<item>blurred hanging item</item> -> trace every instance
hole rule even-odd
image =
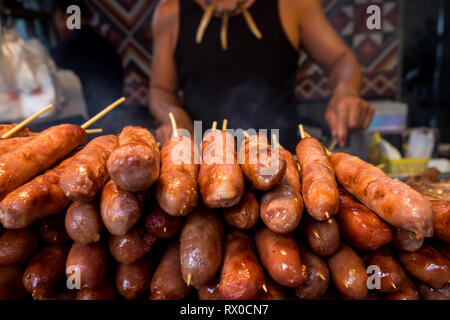
[[[239,9],[243,16],[246,22],[248,27],[252,33],[256,38],[261,39],[262,35],[253,18],[248,9],[245,5],[243,0],[238,1],[238,6],[233,7],[230,9],[221,9],[216,7],[216,5],[208,0],[206,0],[207,7],[203,15],[196,33],[196,42],[201,43],[205,32],[211,20],[213,15],[216,14],[222,17],[222,24],[220,33],[220,37],[221,43],[223,50],[228,50],[228,28],[229,16],[236,14]]]
[[[32,39],[25,42],[16,31],[12,29],[5,29],[0,36],[0,119],[4,122],[10,122],[23,119],[28,117],[35,113],[45,105],[54,104],[57,110],[63,99],[62,91],[56,76],[56,67],[46,50],[37,39]],[[44,117],[54,114],[55,109],[42,116]]]

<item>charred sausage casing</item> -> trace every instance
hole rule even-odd
[[[271,189],[277,185],[282,179],[286,170],[286,161],[280,157],[279,148],[273,149],[272,148],[266,136],[258,134],[256,134],[247,138],[243,141],[239,151],[239,163],[245,176],[255,189],[266,191]]]
[[[200,191],[204,205],[209,208],[225,208],[234,206],[240,202],[244,192],[244,178],[240,167],[236,161],[236,154],[234,137],[230,133],[218,130],[213,130],[206,134],[202,142],[202,161],[199,172],[198,181]]]
[[[335,175],[333,168],[322,144],[316,138],[305,138],[300,141],[296,148],[296,154],[301,168],[302,180],[302,193],[305,206],[309,214],[316,220],[323,221],[337,214],[339,207],[339,197]]]
[[[0,200],[10,192],[29,181],[38,174],[50,168],[56,163],[60,161],[72,151],[86,142],[86,132],[80,126],[68,124],[64,124],[49,128],[36,135],[33,139],[14,150],[1,156],[0,157]]]
[[[80,151],[74,156],[72,161],[64,170],[61,176],[60,182],[60,186],[65,195],[73,201],[77,201],[86,203],[93,201],[95,197],[101,190],[108,179],[108,172],[106,166],[106,162],[110,154],[116,147],[118,143],[118,138],[112,134],[95,138],[90,142]]]
[[[126,126],[119,135],[119,147],[114,150],[110,155],[107,161],[107,167],[109,174],[114,182],[122,189],[133,192],[147,190],[158,179],[160,172],[160,153],[153,135],[147,130],[141,127],[133,126]]]
[[[197,206],[198,198],[198,190],[199,152],[197,146],[192,140],[184,136],[181,136],[167,141],[163,146],[161,150],[161,173],[157,182],[155,193],[156,198],[160,207],[169,214],[175,216],[185,216]]]
[[[391,178],[380,169],[373,166],[356,157],[342,153],[335,153],[330,158],[336,173],[337,179],[342,186],[366,206],[375,212],[378,216],[391,225],[397,228],[412,232],[418,240],[425,237],[431,237],[433,234],[433,214],[431,204],[419,193],[407,185]]]

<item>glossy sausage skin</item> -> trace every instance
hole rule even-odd
[[[435,232],[434,236],[439,239],[448,243],[450,243],[450,201],[440,200],[430,200],[433,209],[434,219],[434,228]]]
[[[265,286],[266,290],[262,289],[259,298],[259,300],[285,300],[286,298],[286,292],[285,287],[284,287],[273,281],[270,277],[266,276],[265,279]]]
[[[65,227],[68,234],[72,240],[83,244],[87,244],[99,241],[103,229],[103,225],[98,207],[96,204],[86,204],[79,202],[74,202],[67,211],[65,218]]]
[[[27,263],[39,247],[39,238],[34,231],[29,228],[13,230],[7,230],[0,238],[0,267],[12,266]]]
[[[219,289],[220,279],[219,277],[215,277],[207,283],[198,287],[198,299],[201,300],[222,300],[222,297],[220,296]]]
[[[181,271],[180,254],[179,244],[178,241],[173,241],[169,246],[161,258],[159,264],[154,273],[150,286],[151,291],[150,300],[180,300],[185,298],[191,291],[191,287],[187,286],[182,277]]]
[[[300,141],[296,148],[296,155],[301,167],[302,181],[302,193],[305,206],[308,212],[315,220],[322,221],[337,214],[339,207],[339,197],[335,175],[334,171],[326,154],[323,146],[316,138],[305,138]]]
[[[160,151],[152,134],[147,130],[141,127],[133,126],[126,126],[119,135],[119,147],[112,151],[107,161],[107,168],[112,180],[122,189],[133,192],[145,190],[152,186],[154,182],[158,179],[160,172]]]
[[[411,252],[415,252],[421,248],[424,242],[424,238],[417,239],[413,233],[408,231],[396,228],[392,228],[392,240],[391,242],[392,246],[398,249]]]
[[[80,284],[81,288],[90,288],[92,289],[97,287],[104,281],[107,271],[108,259],[106,246],[101,242],[94,243],[86,245],[74,242],[67,258],[66,267],[66,275],[69,277],[78,270],[80,275]]]
[[[365,205],[372,210],[381,218],[392,226],[414,233],[417,240],[426,237],[431,237],[433,234],[433,214],[430,202],[424,198],[421,194],[402,182],[392,179],[380,169],[356,157],[342,153],[335,153],[330,158],[339,182],[344,188]]]
[[[421,249],[415,252],[410,252],[402,251],[398,252],[398,257],[401,263],[408,272],[410,274],[415,278],[436,289],[440,289],[450,283],[450,261],[429,245],[425,244]]]
[[[234,138],[230,133],[218,130],[213,130],[206,134],[202,142],[202,162],[199,169],[198,182],[203,203],[207,208],[225,208],[234,206],[238,204],[242,197],[245,189],[243,175],[240,167],[236,161],[235,143]]]
[[[386,297],[387,300],[420,300],[418,292],[416,287],[410,278],[406,277],[406,279],[398,290],[392,293],[387,294]]]
[[[37,253],[30,261],[23,275],[23,284],[27,291],[32,295],[33,299],[42,299],[46,297],[49,297],[57,293],[64,287],[65,281],[65,265],[69,249],[67,246],[61,245],[54,246],[50,245]]]
[[[449,301],[450,299],[450,284],[440,289],[435,289],[419,281],[416,284],[421,299],[426,300],[442,300]]]
[[[225,221],[230,225],[237,228],[242,229],[248,229],[252,227],[257,223],[260,213],[260,208],[258,200],[255,194],[250,190],[246,190],[240,202],[235,206],[229,208],[225,208],[223,212]]]
[[[106,166],[106,162],[110,154],[117,146],[118,142],[118,138],[113,135],[106,135],[95,138],[90,142],[80,151],[76,155],[71,162],[65,169],[61,175],[60,184],[61,189],[65,195],[73,201],[77,201],[87,203],[93,201],[95,197],[101,190],[108,179],[108,172]]]
[[[198,187],[199,153],[197,145],[190,139],[184,136],[180,136],[169,140],[164,144],[161,150],[161,173],[157,182],[155,193],[156,198],[160,207],[169,214],[175,216],[185,216],[197,206],[198,198]]]
[[[110,180],[104,187],[102,193],[100,203],[100,210],[103,223],[111,234],[118,236],[123,236],[131,228],[135,225],[140,218],[142,214],[143,194],[130,192],[120,188],[114,181]]]
[[[221,297],[225,300],[249,300],[256,299],[259,295],[262,289],[264,282],[264,274],[257,258],[254,253],[254,249],[251,238],[247,234],[240,230],[236,229],[232,229],[226,236],[224,259],[220,277],[219,292]]]
[[[450,260],[450,244],[448,243],[443,242],[439,242],[435,244],[435,248],[445,257]]]
[[[25,269],[21,266],[15,266],[13,267],[0,267],[0,301],[7,300],[21,300],[26,297],[27,293],[23,285],[22,278]]]
[[[123,264],[130,264],[136,261],[141,258],[150,251],[156,239],[153,235],[147,234],[143,228],[139,226],[136,226],[123,236],[118,236],[110,235],[108,243],[110,252],[116,261]]]
[[[380,267],[380,287],[379,291],[383,293],[390,293],[398,290],[398,288],[402,285],[406,278],[406,275],[403,269],[397,261],[392,252],[386,247],[382,247],[376,251],[370,253],[366,256],[364,260],[367,267],[372,265]]]
[[[117,291],[114,282],[108,277],[101,285],[93,289],[87,288],[83,288],[77,291],[76,296],[76,300],[116,300],[118,295],[117,296]]]
[[[60,189],[59,184],[60,177],[63,170],[70,162],[72,158],[68,158],[54,168],[37,177],[8,194],[0,203],[0,220],[6,229],[16,229],[25,228],[37,220],[60,212],[68,206],[69,200]]]
[[[38,134],[31,140],[11,152],[0,156],[0,200],[10,192],[27,182],[40,173],[50,168],[60,161],[72,151],[81,145],[85,143],[87,135],[85,131],[80,126],[68,124],[61,124],[63,125],[54,126],[47,129]],[[59,187],[59,180],[57,184]]]
[[[331,257],[327,259],[327,262],[333,282],[337,289],[345,296],[350,299],[357,300],[364,300],[368,293],[367,281],[368,277],[366,272],[366,268],[363,261],[355,252],[352,248],[342,243],[336,253]]]
[[[150,284],[152,278],[153,270],[152,262],[149,257],[144,257],[129,265],[119,264],[116,271],[115,280],[116,286],[120,295],[124,297],[128,300],[132,300],[140,296],[145,292],[149,290]]]
[[[245,176],[255,189],[266,191],[271,189],[280,183],[286,171],[286,161],[280,157],[279,148],[272,148],[265,135],[257,134],[251,136],[243,141],[239,151],[239,163]]]
[[[303,284],[296,288],[296,294],[299,299],[307,300],[311,300],[320,299],[325,293],[329,286],[330,280],[330,276],[329,271],[327,265],[323,259],[313,253],[304,246],[300,246],[300,251],[303,263],[306,267],[306,278]]]
[[[343,238],[354,247],[366,251],[376,250],[391,241],[392,237],[392,232],[388,225],[379,218],[375,213],[365,206],[357,201],[341,187],[339,187],[339,193],[340,201],[339,210],[336,218],[338,221]]]
[[[150,213],[145,220],[145,225],[147,232],[153,235],[157,238],[169,238],[175,235],[179,231],[182,218],[180,217],[170,215],[158,206],[153,207]]]
[[[180,240],[180,252],[181,268],[184,280],[187,284],[190,276],[190,284],[196,287],[205,284],[214,277],[222,264],[223,252],[224,228],[222,223],[216,213],[204,208],[198,208],[187,217],[181,231]]]
[[[2,155],[12,151],[25,144],[29,142],[33,137],[16,137],[14,138],[4,139],[0,140],[0,155]]]
[[[322,257],[327,257],[333,255],[337,250],[339,246],[340,242],[340,233],[339,226],[335,219],[331,218],[325,221],[317,221],[307,215],[302,222],[301,230],[303,231],[304,238],[312,250],[318,255]]]
[[[279,149],[280,158],[286,162],[286,171],[279,185],[273,189],[268,191],[262,196],[261,203],[261,218],[268,228],[277,233],[284,234],[292,232],[298,225],[300,221],[304,207],[301,195],[300,178],[297,165],[291,153],[284,149]]]
[[[53,245],[62,244],[70,241],[71,239],[67,233],[64,225],[65,213],[61,211],[61,213],[54,215],[48,217],[43,220],[40,225],[40,235],[43,240],[49,244],[55,244]]]
[[[288,287],[298,287],[305,281],[306,275],[306,268],[302,263],[298,246],[293,236],[290,234],[283,235],[277,234],[265,227],[260,227],[255,232],[255,243],[259,257],[263,265],[273,280],[282,285]]]

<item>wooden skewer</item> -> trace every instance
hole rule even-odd
[[[216,130],[217,126],[217,121],[213,121],[212,128],[212,130]]]
[[[187,277],[187,285],[189,288],[191,281],[192,275],[190,272]]]
[[[302,124],[299,124],[299,129],[301,138],[304,139],[306,137],[311,137],[304,129]],[[326,152],[327,156],[331,156],[332,154],[324,145],[324,148]]]
[[[228,120],[226,119],[224,119],[222,125],[222,131],[226,131],[227,130]]]
[[[168,228],[164,227],[163,232],[166,233],[167,229]]]
[[[262,288],[267,294],[268,291],[265,283],[264,285],[263,283]]]
[[[319,272],[317,271],[318,276],[323,280],[325,281],[326,280],[324,276]]]
[[[330,143],[330,144],[327,149],[331,152],[333,151],[337,143],[337,139],[334,137],[333,137]]]
[[[247,131],[245,130],[244,129],[243,133],[246,138],[249,138],[250,137]]]
[[[313,231],[314,236],[319,240],[320,240],[320,238],[319,234],[315,231]]]
[[[110,105],[104,109],[92,118],[82,125],[80,126],[84,129],[88,128],[90,126],[104,116],[126,100],[124,97],[122,97],[114,102]]]
[[[98,128],[96,129],[88,129],[84,131],[88,134],[102,133],[103,131],[103,129],[102,128]]]
[[[205,12],[202,18],[196,34],[196,43],[201,43],[203,36],[208,25],[212,17],[214,12],[215,6],[213,3],[210,3],[205,11]]]
[[[44,113],[53,108],[53,105],[49,105],[23,121],[13,128],[1,136],[1,138],[6,139],[11,137],[17,132],[27,125],[27,124],[31,122],[37,118]]]
[[[393,283],[391,283],[391,286],[395,289],[397,289],[396,285]]]
[[[284,149],[283,146],[281,146],[277,138],[276,134],[273,133],[272,136],[272,138],[277,148]]]
[[[173,114],[172,112],[169,112],[169,116],[171,123],[174,137],[178,137],[177,129],[177,125]]]

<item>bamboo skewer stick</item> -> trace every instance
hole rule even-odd
[[[102,133],[103,131],[103,129],[102,128],[98,128],[96,129],[88,129],[84,131],[88,134]]]
[[[226,131],[227,130],[228,120],[226,119],[224,119],[222,125],[222,131]]]
[[[23,121],[19,124],[1,136],[1,138],[6,139],[11,137],[17,132],[27,125],[27,124],[31,122],[37,118],[44,113],[53,108],[53,105],[49,105]]]
[[[172,112],[169,112],[169,116],[171,123],[174,137],[178,137],[177,129],[177,125],[173,114]]]
[[[213,121],[212,128],[212,130],[216,130],[217,126],[217,121]]]
[[[301,138],[303,139],[307,137],[311,137],[304,129],[302,124],[299,124],[299,129]],[[331,156],[333,154],[324,146],[327,156]]]
[[[282,147],[278,140],[276,134],[273,133],[272,135],[272,139],[275,144],[277,148],[284,149],[283,146]]]
[[[264,285],[263,283],[262,288],[267,294],[268,291],[265,283]]]
[[[187,283],[186,283],[189,288],[191,282],[192,274],[189,273],[187,277]]]
[[[124,97],[122,97],[114,102],[110,105],[104,109],[92,118],[82,125],[80,126],[84,129],[88,128],[90,126],[104,116],[126,100]]]
[[[245,130],[244,129],[243,133],[246,138],[249,138],[250,137],[247,131]]]

